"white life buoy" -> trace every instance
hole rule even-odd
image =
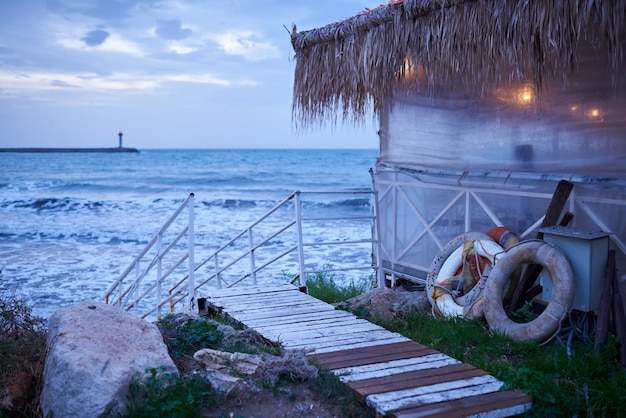
[[[561,322],[568,314],[572,306],[574,295],[574,282],[572,269],[569,262],[560,249],[550,243],[541,241],[525,241],[510,248],[500,262],[496,264],[490,275],[485,290],[484,313],[491,330],[508,336],[515,341],[522,342],[542,341],[553,335],[557,330]],[[517,268],[526,263],[539,264],[543,266],[549,274],[553,289],[551,298],[545,310],[535,319],[526,323],[515,322],[508,317],[502,305],[502,298],[511,275]]]
[[[469,291],[462,295],[456,295],[449,287],[448,283],[453,279],[457,279],[457,273],[464,263],[466,247],[470,244],[476,256],[483,258],[488,264],[490,268],[494,266],[504,252],[503,248],[501,247],[485,234],[474,232],[470,232],[457,236],[440,251],[431,264],[430,270],[426,283],[427,296],[435,312],[447,317],[453,317],[458,316],[470,319],[476,319],[483,316],[482,301],[482,294],[487,277],[487,271],[478,272],[478,277],[474,277],[475,283]]]

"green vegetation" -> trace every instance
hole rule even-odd
[[[348,284],[344,285],[337,284],[334,274],[328,275],[321,273],[307,277],[306,281],[308,294],[323,301],[331,304],[341,302],[351,298],[362,294],[369,289],[371,279],[362,279],[358,281],[351,280]]]
[[[199,379],[185,376],[181,377],[171,373],[166,373],[162,370],[149,369],[144,376],[136,376],[131,383],[128,393],[127,416],[131,418],[152,418],[156,417],[193,418],[200,416],[199,414],[203,409],[216,407],[219,403],[219,394],[213,390],[204,382]]]
[[[179,322],[174,315],[167,315],[157,323],[164,337],[170,355],[174,358],[180,358],[185,352],[194,351],[204,348],[210,348],[215,349],[219,346],[222,339],[222,333],[217,330],[217,324],[206,321],[187,321]]]
[[[24,417],[31,417],[38,416],[38,402],[41,386],[40,382],[46,355],[46,328],[42,319],[32,315],[32,309],[28,307],[24,301],[6,290],[0,293],[0,395],[11,394],[11,404],[18,408]],[[0,418],[7,416],[0,408]],[[8,398],[0,399],[6,402]]]

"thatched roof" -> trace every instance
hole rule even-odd
[[[316,123],[336,122],[340,119],[359,121],[371,110],[377,116],[390,107],[394,92],[405,75],[406,63],[414,70],[419,67],[429,87],[444,86],[451,80],[462,80],[464,86],[478,92],[515,79],[531,80],[539,91],[545,80],[554,77],[565,78],[576,69],[579,45],[583,39],[606,51],[607,67],[600,72],[608,75],[622,64],[626,36],[626,0],[393,0],[388,4],[365,11],[354,17],[313,30],[298,32],[294,26],[291,38],[296,60],[293,102],[293,116],[298,125],[309,126]]]

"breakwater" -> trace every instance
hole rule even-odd
[[[140,152],[136,148],[116,147],[110,148],[0,148],[0,152],[7,153],[136,153]]]

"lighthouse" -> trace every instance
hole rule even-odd
[[[119,138],[119,148],[122,148],[122,142],[123,132],[121,131],[120,130],[118,134]]]

